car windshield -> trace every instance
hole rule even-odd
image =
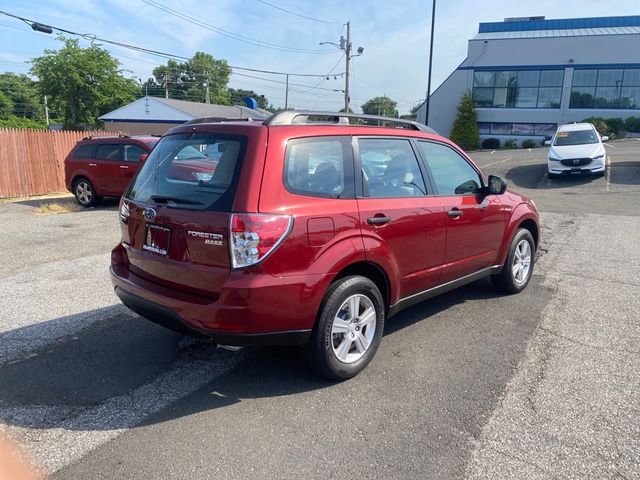
[[[211,133],[186,133],[163,137],[152,151],[125,195],[128,199],[144,203],[160,204],[175,208],[222,211],[229,211],[234,199],[239,169],[246,143],[246,138],[242,136]],[[210,158],[203,152],[210,151],[222,152],[219,158]]]
[[[153,148],[158,142],[157,140],[153,141],[147,141],[145,142],[149,147]]]
[[[589,128],[589,129],[569,131],[561,131],[557,132],[554,144],[554,146],[566,146],[598,143],[597,135],[593,129]]]

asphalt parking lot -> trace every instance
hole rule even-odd
[[[504,176],[512,189],[533,197],[542,215],[542,242],[534,277],[526,291],[513,297],[497,293],[488,281],[481,281],[409,309],[388,322],[383,342],[372,364],[361,375],[344,383],[330,383],[308,372],[301,348],[255,348],[233,353],[181,337],[138,317],[120,304],[108,280],[109,251],[120,239],[115,201],[89,211],[39,216],[34,214],[39,201],[0,204],[0,426],[0,431],[20,441],[40,468],[57,479],[238,478],[531,478],[640,478],[640,367],[640,140],[613,141],[608,149],[609,167],[604,178],[574,177],[549,181],[545,176],[546,149],[485,151],[470,154],[486,172]]]

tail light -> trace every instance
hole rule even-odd
[[[231,218],[230,239],[230,253],[233,268],[240,268],[254,265],[262,261],[282,243],[290,231],[293,223],[293,218],[288,215],[260,214],[233,214]]]

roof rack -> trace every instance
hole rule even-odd
[[[411,129],[436,134],[435,130],[423,124],[414,121],[390,117],[351,113],[339,112],[305,111],[283,111],[275,114],[266,119],[263,123],[268,126],[279,125],[311,125],[324,124],[351,125],[350,119],[355,119],[361,121],[360,123],[354,123],[366,126],[389,126],[393,128],[400,128]],[[318,118],[316,121],[310,120],[310,116]]]
[[[241,121],[252,122],[256,120],[252,118],[238,117],[201,117],[199,118],[195,118],[184,123],[183,125],[187,125],[203,123],[209,123],[230,122],[236,122]]]
[[[97,139],[106,138],[132,138],[128,135],[123,134],[119,134],[117,135],[91,135],[83,138],[83,140]]]

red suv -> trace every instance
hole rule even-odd
[[[65,171],[65,182],[68,190],[74,194],[79,204],[85,207],[93,206],[100,197],[107,196],[119,197],[123,194],[132,178],[139,168],[141,154],[147,156],[159,139],[155,137],[144,137],[113,136],[109,137],[88,137],[78,142],[64,161]]]
[[[150,320],[187,334],[207,336],[222,346],[307,344],[314,367],[329,378],[352,378],[369,363],[381,342],[385,320],[408,306],[489,275],[498,287],[513,294],[524,289],[531,278],[540,231],[537,209],[530,199],[506,190],[506,182],[497,176],[485,177],[460,148],[423,125],[407,121],[353,114],[285,111],[262,122],[193,122],[173,129],[161,139],[120,201],[122,241],[112,252],[111,275],[117,296],[130,308]],[[173,173],[185,149],[214,153],[216,165],[205,176],[176,179]]]

